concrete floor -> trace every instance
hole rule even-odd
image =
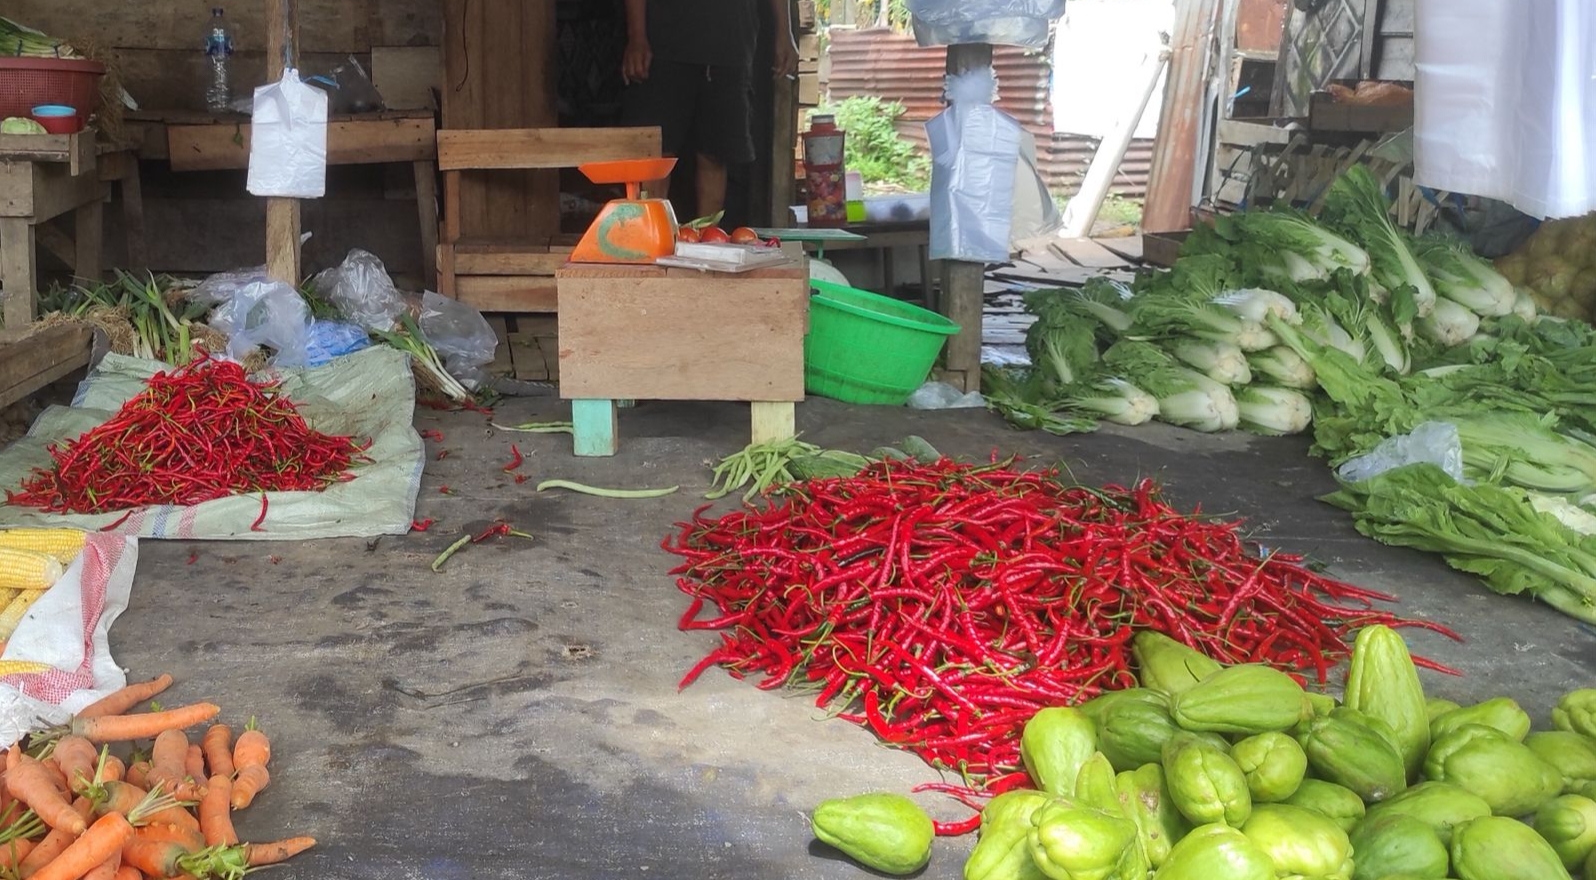
[[[675,562],[656,545],[707,488],[705,462],[738,449],[748,439],[746,406],[662,403],[621,411],[622,451],[612,460],[577,460],[565,435],[503,435],[478,415],[419,412],[418,427],[442,430],[450,456],[429,463],[417,516],[437,518],[432,531],[372,542],[336,540],[301,544],[145,542],[130,608],[112,630],[112,650],[136,678],[170,670],[180,682],[163,701],[214,700],[236,724],[254,714],[274,738],[273,782],[239,823],[246,840],[312,833],[322,846],[272,874],[284,878],[557,878],[631,876],[674,878],[852,878],[861,871],[811,841],[805,810],[824,798],[877,789],[903,791],[936,775],[915,757],[878,747],[868,733],[842,721],[822,721],[809,702],[763,692],[714,670],[682,694],[675,682],[716,640],[712,633],[681,634],[674,624],[686,601],[665,573]],[[1066,438],[1012,431],[986,412],[864,409],[817,399],[799,407],[800,430],[815,443],[862,452],[917,432],[948,454],[984,457],[995,449],[1068,464],[1083,482],[1163,479],[1177,504],[1246,514],[1271,544],[1314,555],[1347,580],[1400,594],[1404,614],[1445,621],[1469,637],[1461,647],[1423,632],[1412,637],[1417,650],[1468,671],[1462,680],[1426,674],[1433,694],[1464,701],[1509,693],[1541,720],[1562,690],[1596,683],[1596,638],[1545,606],[1493,596],[1434,557],[1378,545],[1357,535],[1343,514],[1312,499],[1334,487],[1324,464],[1306,457],[1304,440],[1202,435],[1156,426]],[[558,477],[617,487],[683,486],[675,497],[634,502],[533,492],[535,480]],[[427,566],[444,546],[501,516],[537,537],[470,547],[436,575]],[[958,878],[971,840],[940,841],[925,878]],[[562,417],[559,401],[510,402],[498,412],[501,423]],[[517,486],[500,469],[513,439],[528,455],[529,482]],[[932,797],[923,802],[945,818],[962,818],[963,809]]]

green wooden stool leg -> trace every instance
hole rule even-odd
[[[751,436],[753,444],[760,444],[789,439],[795,436],[795,404],[791,402],[774,402],[756,401],[751,404]]]
[[[576,399],[571,401],[574,441],[574,455],[581,457],[602,457],[615,455],[618,447],[617,413],[614,401],[606,399]]]

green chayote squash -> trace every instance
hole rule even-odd
[[[1314,713],[1302,687],[1287,674],[1263,664],[1245,664],[1221,669],[1184,691],[1170,698],[1171,717],[1182,729],[1246,735],[1290,729]]]
[[[1078,804],[1102,811],[1111,815],[1117,815],[1122,811],[1115,783],[1115,771],[1103,752],[1096,752],[1082,766],[1078,774],[1073,799]]]
[[[1296,740],[1282,733],[1270,732],[1244,738],[1231,747],[1230,754],[1245,774],[1252,801],[1262,803],[1283,801],[1295,792],[1304,778],[1307,767],[1307,756]]]
[[[1535,815],[1533,827],[1552,847],[1570,872],[1579,871],[1596,848],[1596,801],[1577,795],[1565,795],[1553,799],[1542,806]]]
[[[1163,866],[1155,874],[1153,880],[1275,880],[1277,874],[1271,857],[1239,830],[1222,824],[1199,826],[1175,844]]]
[[[1344,786],[1318,779],[1308,778],[1303,780],[1294,793],[1281,802],[1315,811],[1329,818],[1345,831],[1351,831],[1364,817],[1367,809],[1362,799],[1354,792]]]
[[[1557,768],[1564,781],[1563,792],[1568,793],[1588,783],[1596,782],[1596,741],[1570,731],[1557,730],[1532,732],[1524,740],[1524,744],[1547,762]]]
[[[1529,826],[1515,819],[1497,816],[1489,816],[1468,821],[1455,828],[1450,848],[1453,874],[1461,880],[1570,880],[1570,875],[1551,845]]]
[[[1033,815],[1028,841],[1031,856],[1036,867],[1050,880],[1145,880],[1147,873],[1145,858],[1138,843],[1136,826],[1131,820],[1062,799],[1055,799],[1044,806]]]
[[[1426,700],[1426,711],[1428,720],[1432,723],[1438,717],[1451,711],[1461,708],[1460,704],[1453,701],[1440,698],[1431,697]]]
[[[1206,742],[1188,736],[1179,736],[1165,746],[1163,761],[1167,785],[1173,802],[1182,815],[1194,824],[1223,823],[1239,827],[1250,815],[1252,805],[1245,774],[1229,755]]]
[[[1409,779],[1415,779],[1420,771],[1431,740],[1430,727],[1422,685],[1405,642],[1394,630],[1380,624],[1361,628],[1355,640],[1343,703],[1346,707],[1382,721],[1392,729]]]
[[[1314,811],[1285,804],[1263,804],[1255,807],[1242,829],[1243,833],[1270,856],[1280,877],[1299,877],[1305,880],[1350,880],[1353,868],[1352,849],[1347,832],[1332,820]]]
[[[1138,679],[1143,687],[1159,691],[1171,696],[1181,693],[1222,668],[1221,664],[1198,651],[1152,630],[1141,630],[1132,638],[1132,654],[1138,670]]]
[[[1430,724],[1432,741],[1437,740],[1463,725],[1476,724],[1492,727],[1515,741],[1522,741],[1531,729],[1531,719],[1515,700],[1504,697],[1499,697],[1459,708],[1435,718]]]
[[[1339,705],[1335,698],[1329,695],[1313,691],[1305,691],[1305,696],[1314,715],[1327,715]]]
[[[1557,729],[1581,734],[1596,739],[1596,689],[1578,689],[1565,694],[1551,712],[1553,725]]]
[[[933,822],[921,808],[908,798],[894,793],[874,793],[824,801],[816,807],[812,817],[812,829],[817,838],[841,851],[863,865],[888,874],[903,875],[917,872],[929,862],[934,834]]]
[[[1022,760],[1031,777],[1042,791],[1059,796],[1071,797],[1081,767],[1098,750],[1095,727],[1085,713],[1074,707],[1049,707],[1039,711],[1024,725],[1020,748]]]
[[[1465,724],[1436,740],[1425,762],[1425,775],[1431,780],[1451,783],[1477,795],[1489,804],[1494,814],[1505,816],[1523,816],[1532,813],[1561,792],[1564,783],[1561,774],[1528,747],[1496,729],[1474,724]]]
[[[1485,800],[1455,785],[1442,782],[1428,781],[1412,787],[1388,800],[1370,807],[1367,816],[1368,821],[1389,815],[1407,815],[1424,822],[1434,830],[1443,844],[1450,845],[1454,828],[1462,823],[1491,814],[1491,807]]]
[[[1448,848],[1429,824],[1412,816],[1399,813],[1368,817],[1355,827],[1350,837],[1355,859],[1353,880],[1382,880],[1393,875],[1402,875],[1439,880],[1447,876],[1449,865]]]
[[[1190,831],[1190,826],[1174,804],[1168,792],[1162,767],[1156,763],[1149,763],[1135,770],[1123,772],[1116,777],[1116,788],[1121,804],[1122,812],[1137,825],[1139,839],[1151,867],[1156,869],[1166,861],[1174,844]]]
[[[1361,713],[1341,707],[1324,717],[1315,717],[1304,724],[1299,740],[1307,756],[1309,767],[1317,777],[1349,788],[1365,801],[1372,803],[1386,799],[1403,790],[1407,784],[1406,765],[1391,737],[1377,719],[1369,719]]]
[[[1077,706],[1096,726],[1101,727],[1107,714],[1125,704],[1150,705],[1167,710],[1167,696],[1159,691],[1141,687],[1111,691],[1105,691],[1093,698],[1082,703]]]
[[[1028,840],[1034,814],[1048,802],[1048,796],[1032,790],[1016,790],[994,797],[982,812],[982,825],[979,838],[964,866],[963,873],[964,880],[1045,880],[1045,876],[1031,857]]]
[[[1163,745],[1181,731],[1172,718],[1167,707],[1167,702],[1161,696],[1157,703],[1140,700],[1119,702],[1107,707],[1095,718],[1098,734],[1098,746],[1118,771],[1134,770],[1148,763],[1160,760]]]

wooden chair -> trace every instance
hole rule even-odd
[[[660,157],[662,148],[659,128],[551,128],[547,129],[441,130],[437,132],[438,166],[444,175],[443,232],[437,255],[439,292],[487,312],[552,313],[557,311],[555,271],[565,263],[574,243],[560,236],[478,240],[462,236],[462,174],[479,172],[573,168],[586,162]]]

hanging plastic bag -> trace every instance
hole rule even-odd
[[[381,260],[369,252],[353,248],[340,265],[323,271],[314,278],[312,286],[317,295],[327,301],[346,319],[370,332],[382,332],[392,330],[405,307],[405,303]]]
[[[483,368],[493,362],[498,343],[497,334],[481,313],[473,307],[430,291],[423,293],[419,325],[426,339],[443,359],[446,371],[469,387],[478,387],[488,382],[489,378]]]
[[[1013,223],[1015,182],[1027,134],[1017,121],[991,106],[996,94],[996,79],[990,67],[948,77],[947,88],[950,107],[926,123],[932,158],[930,258],[977,262],[1003,262],[1009,258]]]
[[[1063,15],[1066,0],[908,0],[914,34],[920,46],[951,45],[965,43],[987,43],[1039,49],[1047,45],[1051,23]]]
[[[328,102],[326,92],[301,82],[297,69],[285,69],[281,81],[256,88],[254,96],[247,191],[257,197],[318,198],[324,196],[326,179]]]

